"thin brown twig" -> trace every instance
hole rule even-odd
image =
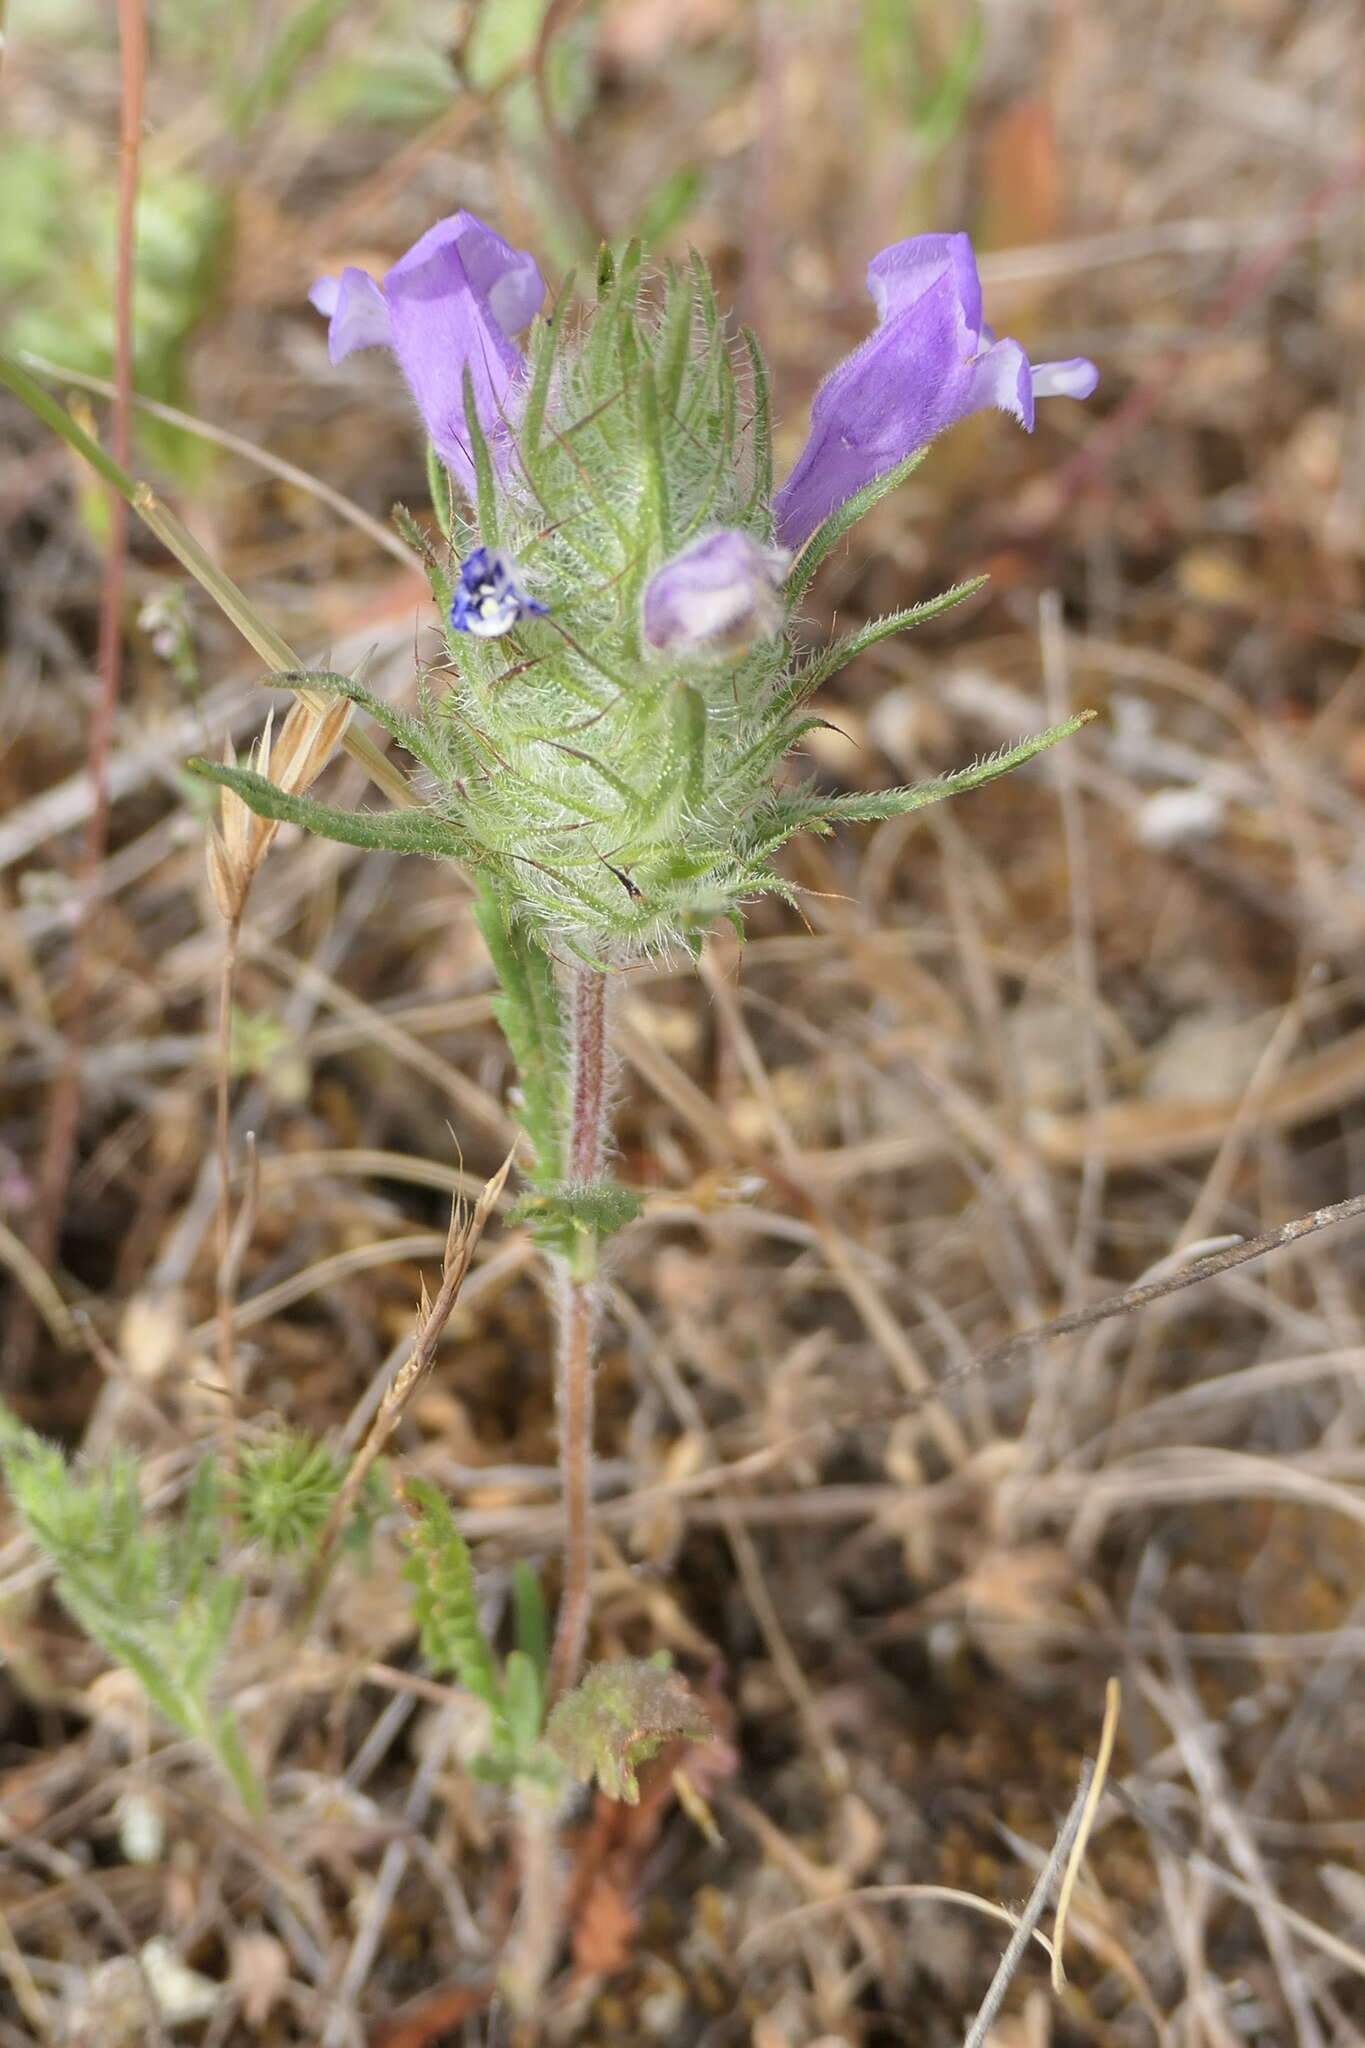
[[[63,1056],[49,1104],[30,1247],[43,1269],[52,1266],[78,1135],[82,1094],[82,1067],[95,985],[91,951],[92,913],[107,843],[110,811],[109,766],[122,675],[122,631],[128,548],[129,507],[112,487],[106,491],[108,534],[98,634],[98,687],[87,740],[87,767],[92,793],[80,863]],[[126,469],[131,457],[135,233],[146,66],[146,27],[142,0],[117,0],[120,71],[117,220],[114,289],[114,356],[112,442],[114,459]],[[26,1297],[18,1305],[11,1336],[11,1359],[21,1364],[31,1354],[38,1323]]]
[[[1311,1212],[1260,1236],[1239,1242],[1184,1267],[1018,1333],[944,1373],[932,1389],[908,1402],[902,1400],[879,1407],[875,1414],[845,1415],[813,1426],[807,1434],[814,1435],[830,1427],[857,1427],[912,1412],[962,1382],[1022,1362],[1037,1344],[1086,1330],[1116,1317],[1133,1313],[1153,1303],[1305,1239],[1321,1230],[1365,1214],[1365,1193]]]

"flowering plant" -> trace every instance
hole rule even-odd
[[[567,291],[548,317],[537,264],[465,212],[433,226],[378,282],[354,267],[313,287],[334,362],[376,344],[393,349],[435,453],[437,512],[461,564],[453,576],[433,558],[435,592],[448,626],[449,675],[433,674],[419,715],[409,718],[342,678],[329,684],[371,712],[420,764],[418,813],[346,818],[299,797],[288,802],[238,771],[218,772],[256,807],[362,843],[453,855],[486,887],[506,925],[521,927],[548,951],[603,967],[679,942],[694,946],[712,920],[783,884],[771,856],[793,832],[894,814],[984,779],[1055,735],[925,788],[834,798],[780,785],[777,768],[806,728],[804,700],[856,652],[947,607],[963,588],[872,623],[808,658],[794,652],[795,610],[821,557],[949,424],[985,406],[1000,406],[1031,428],[1036,394],[1091,391],[1096,371],[1085,361],[1031,367],[1020,345],[984,329],[975,263],[966,235],[920,236],[882,251],[868,270],[881,324],[817,391],[809,441],[787,480],[773,491],[766,368],[751,334],[736,347],[720,319],[704,267],[650,274],[638,245],[602,262],[596,305],[575,320]]]
[[[565,1578],[548,1692],[564,1694],[578,1677],[588,1618],[591,1393],[598,1245],[636,1206],[604,1173],[611,1075],[608,1017],[614,971],[661,948],[698,947],[708,926],[765,892],[791,893],[773,858],[793,833],[892,816],[984,782],[1076,728],[1077,718],[928,785],[844,796],[790,784],[781,763],[815,721],[804,707],[811,694],[857,652],[954,604],[974,583],[860,626],[810,655],[797,649],[796,612],[822,557],[955,420],[994,405],[1031,429],[1038,396],[1088,396],[1097,374],[1085,360],[1031,366],[1020,344],[984,327],[976,263],[964,234],[919,236],[882,250],[868,269],[879,325],[817,391],[808,442],[787,479],[774,489],[767,372],[755,337],[727,331],[703,263],[652,270],[638,244],[600,258],[594,302],[579,306],[567,285],[548,312],[536,262],[463,211],[435,225],[378,281],[354,267],[313,287],[334,362],[376,345],[394,353],[428,436],[434,510],[450,554],[425,546],[448,659],[428,673],[414,713],[377,698],[356,678],[316,673],[280,678],[366,710],[413,758],[409,806],[382,813],[340,811],[243,767],[194,764],[268,818],[292,821],[350,843],[452,857],[468,872],[501,990],[497,1010],[520,1070],[519,1108],[530,1145],[528,1213],[560,1276],[559,1396],[566,1513]]]

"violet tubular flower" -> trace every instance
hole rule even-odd
[[[959,233],[912,237],[883,249],[869,264],[868,284],[880,316],[876,330],[823,380],[812,403],[810,436],[792,471],[773,499],[779,540],[798,548],[828,515],[866,485],[888,473],[954,423],[983,408],[998,407],[1032,431],[1036,398],[1058,395],[1088,398],[1099,378],[1095,366],[1084,358],[1031,366],[1022,345],[1010,338],[996,339],[983,323],[981,284],[969,237]]]
[[[433,225],[378,282],[354,265],[314,283],[309,302],[329,319],[329,357],[335,364],[357,349],[386,344],[393,349],[434,448],[470,496],[475,489],[475,470],[465,409],[465,377],[469,377],[477,419],[496,461],[509,450],[509,416],[525,365],[513,337],[530,323],[544,298],[544,283],[536,262],[464,210]]]

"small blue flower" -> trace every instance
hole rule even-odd
[[[499,549],[481,546],[472,551],[461,565],[450,608],[450,624],[455,630],[490,639],[504,635],[525,616],[546,616],[548,607],[527,596],[520,585],[520,570],[512,559]]]

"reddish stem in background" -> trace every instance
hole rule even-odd
[[[563,1581],[548,1681],[548,1698],[554,1699],[577,1682],[589,1623],[593,1535],[592,1518],[593,1376],[598,1322],[597,1293],[593,1275],[566,1261],[558,1275],[556,1385],[564,1507],[564,1558]],[[567,1168],[569,1180],[580,1185],[601,1180],[604,1162],[609,1073],[607,1040],[608,976],[594,968],[576,969],[569,1000],[570,1060],[570,1102]]]
[[[40,1166],[31,1247],[44,1267],[52,1264],[77,1141],[82,1091],[82,1057],[88,1037],[93,984],[90,938],[91,920],[108,837],[109,809],[108,769],[120,689],[129,514],[127,502],[112,487],[106,492],[109,526],[98,635],[98,686],[88,735],[87,764],[92,794],[79,871],[63,1062],[54,1081]],[[116,262],[114,286],[114,397],[112,413],[112,452],[125,470],[130,464],[132,425],[134,242],[146,70],[146,27],[142,0],[117,0],[120,65],[120,116]],[[13,1343],[21,1359],[31,1351],[37,1327],[30,1310],[20,1304]]]

